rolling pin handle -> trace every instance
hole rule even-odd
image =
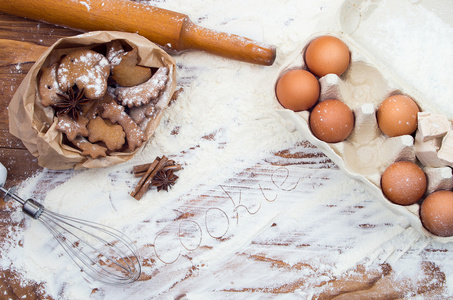
[[[181,51],[188,50],[199,50],[224,57],[250,63],[268,66],[272,65],[274,63],[276,56],[276,51],[275,47],[240,36],[223,32],[216,31],[199,26],[195,24],[187,17],[181,29],[179,40],[179,48]]]

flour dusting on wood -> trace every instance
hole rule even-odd
[[[409,284],[423,279],[410,276],[424,277],[426,267],[422,259],[441,267],[448,285],[453,285],[453,261],[444,261],[433,248],[453,252],[453,244],[437,245],[410,228],[404,219],[392,213],[379,203],[357,182],[347,177],[321,152],[306,142],[301,134],[293,130],[274,112],[272,89],[276,72],[289,54],[313,33],[335,30],[337,11],[343,1],[264,1],[260,0],[219,2],[214,0],[175,0],[157,1],[140,2],[186,13],[199,25],[221,31],[241,34],[276,46],[278,50],[277,60],[272,67],[257,66],[216,57],[202,52],[189,52],[176,57],[178,86],[183,88],[176,101],[167,109],[160,125],[148,145],[129,162],[109,168],[80,171],[44,171],[24,182],[17,193],[25,198],[36,196],[50,210],[114,227],[129,235],[136,244],[143,259],[142,280],[127,286],[107,286],[94,282],[86,282],[78,273],[78,268],[39,223],[26,218],[13,203],[10,213],[13,223],[24,222],[24,228],[10,227],[10,243],[2,245],[1,267],[15,269],[27,280],[42,282],[46,293],[57,299],[146,299],[158,297],[193,299],[227,299],[241,295],[248,298],[273,298],[279,293],[306,298],[328,291],[332,282],[346,272],[351,278],[358,276],[357,265],[362,265],[378,278],[385,273],[387,264]],[[149,190],[139,202],[128,195],[138,181],[131,172],[134,165],[152,162],[156,156],[166,156],[183,165],[178,181],[168,193]],[[428,285],[443,284],[442,278],[435,277]]]

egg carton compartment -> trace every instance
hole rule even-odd
[[[453,94],[453,87],[449,82],[453,72],[453,65],[448,62],[453,49],[453,2],[449,0],[345,0],[341,6],[337,17],[338,32],[343,32],[371,55],[381,66],[385,66],[399,81],[404,82],[424,100],[440,111],[447,114],[449,118],[453,118],[453,104],[449,101]]]
[[[420,97],[418,93],[393,76],[391,72],[376,62],[371,55],[347,35],[340,33],[325,32],[314,35],[301,44],[301,46],[278,71],[273,92],[275,108],[279,115],[288,121],[304,134],[305,138],[318,147],[344,171],[351,177],[357,179],[365,184],[378,200],[394,212],[405,217],[409,221],[402,226],[412,226],[425,235],[442,242],[448,242],[453,241],[453,237],[440,237],[431,233],[423,227],[419,217],[420,203],[407,206],[396,205],[385,197],[380,186],[381,177],[385,169],[394,162],[402,160],[415,162],[423,169],[427,177],[427,193],[442,189],[451,189],[453,185],[453,177],[449,162],[441,157],[443,145],[449,147],[445,140],[450,135],[445,132],[435,132],[440,120],[445,121],[449,131],[451,127],[451,121],[445,118],[441,113],[437,112]],[[320,140],[312,134],[309,123],[310,111],[295,112],[284,108],[277,99],[275,91],[276,85],[281,76],[293,69],[303,69],[308,71],[304,59],[305,50],[312,40],[322,35],[330,35],[339,38],[348,46],[350,53],[350,64],[346,72],[340,76],[329,74],[318,79],[320,86],[320,97],[318,102],[330,99],[337,99],[348,105],[354,112],[355,123],[352,131],[348,138],[341,142],[335,143],[327,143]],[[419,124],[416,134],[391,137],[384,134],[378,127],[376,116],[376,112],[381,102],[390,96],[400,94],[408,96],[416,102],[422,112]],[[446,149],[447,157],[453,153]],[[424,165],[418,157],[423,157]]]

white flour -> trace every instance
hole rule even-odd
[[[453,64],[449,63],[453,50],[453,27],[447,26],[443,20],[434,12],[423,6],[423,1],[418,5],[411,5],[405,1],[395,1],[383,0],[382,4],[370,10],[367,20],[353,35],[361,44],[366,46],[378,60],[383,62],[398,78],[402,79],[421,95],[433,108],[446,114],[449,119],[453,119],[453,105],[451,99],[453,92],[453,87],[447,74],[453,74]],[[438,9],[445,14],[445,9],[441,7],[447,1],[437,1]],[[385,38],[377,40],[376,36]]]
[[[272,67],[257,66],[225,59],[199,52],[190,52],[176,57],[179,86],[184,88],[178,99],[166,112],[152,142],[131,161],[111,168],[69,173],[55,173],[55,184],[43,200],[49,210],[105,224],[124,231],[142,248],[148,245],[142,254],[146,262],[157,261],[150,266],[144,265],[144,273],[154,275],[150,280],[123,287],[104,287],[96,283],[86,283],[77,273],[77,268],[51,238],[41,224],[27,220],[26,230],[11,232],[11,245],[3,245],[1,267],[18,269],[27,279],[45,282],[46,293],[58,299],[147,299],[161,295],[172,297],[178,296],[165,291],[185,277],[185,271],[196,265],[198,275],[187,280],[174,289],[192,299],[228,297],[227,293],[216,295],[217,291],[257,286],[277,275],[283,283],[297,276],[306,276],[312,280],[295,294],[308,298],[315,291],[308,288],[328,279],[327,271],[342,273],[363,260],[376,261],[404,262],[404,253],[398,249],[422,249],[429,241],[404,226],[405,222],[378,203],[357,183],[349,179],[337,169],[317,170],[323,159],[316,155],[293,162],[311,164],[312,168],[292,166],[281,168],[263,164],[263,174],[244,174],[248,168],[262,164],[265,159],[271,160],[274,152],[292,147],[304,139],[300,133],[290,132],[272,108],[272,89],[277,71],[288,55],[312,34],[337,29],[336,17],[341,0],[302,1],[298,0],[236,0],[221,2],[214,0],[141,1],[142,2],[185,13],[196,23],[207,28],[238,34],[277,46],[277,60]],[[127,195],[136,182],[130,173],[132,166],[150,161],[165,154],[185,166],[179,173],[180,178],[170,193],[149,191],[139,202]],[[243,257],[260,254],[258,246],[243,248],[250,244],[268,243],[284,237],[289,240],[285,253],[268,251],[270,255],[291,265],[304,261],[320,266],[318,271],[308,268],[283,274],[258,262],[252,265]],[[19,192],[22,197],[29,197],[49,172],[45,171],[23,184]],[[383,227],[377,236],[364,229],[351,226],[358,220]],[[243,274],[221,274],[225,263],[236,265],[244,264]],[[202,210],[206,213],[178,223],[173,222],[183,211],[192,212]],[[178,242],[175,238],[183,228],[192,233],[189,239]],[[399,268],[401,275],[409,271],[408,265],[418,265],[418,261],[410,259]],[[295,228],[304,228],[307,236],[291,239],[289,233],[296,233]],[[212,195],[207,200],[190,204],[196,195]],[[25,218],[18,209],[13,215],[13,221]],[[447,284],[453,284],[453,274],[447,273]],[[322,245],[338,245],[330,252]],[[444,262],[445,272],[452,267],[452,263]],[[93,288],[100,288],[99,292],[91,295]],[[329,270],[328,265],[336,265],[336,270]],[[434,255],[429,259],[441,264]],[[216,239],[224,235],[228,238],[223,241]],[[162,271],[154,273],[154,267]],[[306,152],[318,150],[302,149]],[[355,198],[351,199],[351,189]],[[234,176],[240,179],[230,180]]]

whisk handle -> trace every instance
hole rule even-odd
[[[23,207],[22,209],[24,213],[35,219],[38,219],[42,213],[44,209],[44,206],[36,201],[32,199],[28,199],[23,203]]]
[[[7,177],[7,170],[5,166],[1,163],[0,164],[0,186],[4,187],[2,186],[5,184]]]
[[[11,198],[18,202],[22,204],[22,209],[24,213],[35,219],[38,219],[42,213],[44,209],[44,206],[38,202],[33,199],[30,199],[24,200],[20,197],[14,193],[15,189],[15,187],[14,187],[9,190],[5,189],[4,187],[0,186],[0,192],[1,190],[4,194],[5,203],[9,198]]]

